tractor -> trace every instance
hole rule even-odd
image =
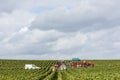
[[[72,68],[76,68],[83,67],[87,68],[88,67],[94,67],[94,63],[92,62],[87,62],[84,60],[82,61],[78,58],[72,58],[72,62],[70,64]]]

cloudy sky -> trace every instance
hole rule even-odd
[[[70,59],[73,57],[78,57],[82,59],[120,59],[120,4],[119,6],[120,0],[0,0],[0,59]]]

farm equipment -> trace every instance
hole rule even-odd
[[[85,67],[94,67],[94,63],[92,62],[88,62],[84,61],[86,60],[82,61],[78,58],[72,58],[72,62],[70,64],[72,68]]]
[[[62,61],[57,61],[56,63],[51,66],[51,68],[54,72],[56,70],[54,69],[66,70],[67,68],[67,66],[65,62],[63,61],[65,60],[60,60]]]

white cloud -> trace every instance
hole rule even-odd
[[[0,16],[0,31],[6,33],[4,34],[8,34],[8,35],[13,33],[14,32],[18,31],[22,28],[26,26],[28,26],[29,28],[29,26],[34,19],[35,17],[35,15],[28,12],[20,11],[13,11],[13,12],[9,14],[7,13],[1,13]]]
[[[119,42],[115,42],[112,44],[116,47],[120,47],[120,41]]]
[[[119,48],[120,36],[119,38],[120,30],[120,22],[119,0],[107,0],[101,1],[91,0],[63,0],[59,1],[53,0],[22,0],[18,1],[14,0],[9,1],[1,0],[0,3],[0,58],[22,59],[69,59],[73,57],[79,57],[83,59],[114,59],[119,59],[120,57],[120,53],[119,55],[120,50]]]
[[[86,43],[87,37],[88,36],[81,33],[77,33],[76,35],[69,36],[71,35],[67,36],[69,35],[63,37],[59,39],[54,43],[52,44],[54,44],[53,49],[59,51],[60,50],[64,50],[68,49],[69,50],[73,48],[82,46]]]

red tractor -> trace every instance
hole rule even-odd
[[[78,58],[73,58],[71,63],[70,64],[72,68],[85,67],[94,67],[94,63],[92,62],[80,61],[80,59]]]

